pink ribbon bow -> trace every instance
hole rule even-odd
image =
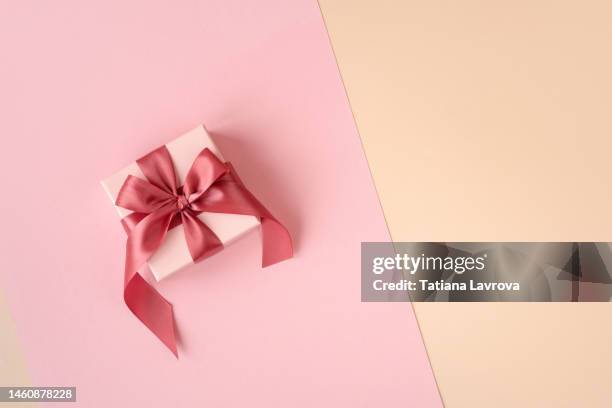
[[[126,179],[116,199],[116,205],[134,211],[121,220],[128,234],[126,249],[124,300],[130,310],[178,357],[172,305],[151,286],[138,272],[162,244],[168,230],[180,224],[184,225],[185,237],[192,259],[196,262],[212,255],[224,246],[212,230],[197,217],[200,212],[208,212],[257,216],[261,221],[263,248],[262,266],[265,267],[292,257],[292,242],[288,232],[244,186],[235,173],[230,163],[223,163],[207,148],[200,152],[186,176],[184,185],[178,188],[172,159],[166,147],[163,146],[136,161],[148,181],[132,176]]]

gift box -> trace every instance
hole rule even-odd
[[[168,230],[165,240],[149,260],[148,265],[154,277],[158,281],[194,263],[189,252],[182,224]],[[185,177],[196,157],[203,149],[208,148],[219,160],[224,161],[221,153],[210,137],[204,126],[199,126],[165,145],[171,155],[179,185],[183,184]],[[259,226],[259,221],[256,217],[245,215],[204,212],[196,216],[211,228],[223,244],[225,246]],[[129,175],[146,179],[137,163],[134,162],[101,182],[113,204],[115,204],[120,190]],[[122,219],[129,215],[132,211],[115,205],[116,210]]]
[[[173,307],[139,272],[146,263],[158,281],[189,265],[211,256],[236,239],[255,228],[260,227],[262,242],[262,267],[268,266],[292,257],[293,251],[291,237],[286,229],[255,197],[242,182],[231,164],[225,161],[203,126],[199,126],[176,139],[154,150],[102,182],[103,186],[116,208],[127,234],[124,280],[124,300],[129,309],[178,357]]]

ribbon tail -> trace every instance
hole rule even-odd
[[[186,210],[181,213],[182,223],[184,227],[185,239],[192,259],[196,262],[213,255],[222,249],[223,249],[223,244],[214,232],[195,215],[190,210]]]
[[[293,248],[291,236],[286,228],[267,210],[243,184],[234,170],[230,163],[226,163],[229,173],[218,180],[197,200],[191,204],[193,210],[204,212],[214,212],[232,214],[250,215],[259,218],[262,230],[262,266],[266,267],[293,257]]]
[[[124,301],[133,314],[171,350],[174,355],[178,358],[175,324],[172,305],[137,272],[159,247],[163,241],[171,221],[174,216],[174,209],[167,207],[143,217],[129,232],[126,247]],[[128,229],[132,226],[127,222],[123,225]],[[142,217],[136,215],[137,219]]]
[[[228,162],[227,165],[230,175],[240,187],[241,191],[247,200],[251,202],[254,210],[259,215],[262,231],[262,267],[266,267],[275,264],[293,257],[293,245],[291,236],[289,232],[264,206],[245,186],[235,170],[232,164]]]
[[[162,296],[139,274],[135,273],[125,286],[124,293],[124,301],[133,314],[152,332],[156,335],[173,354],[178,358],[175,324],[172,305]]]

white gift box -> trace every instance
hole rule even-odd
[[[148,264],[154,277],[158,281],[183,268],[194,263],[187,246],[183,225],[179,225],[169,230],[164,241],[160,247],[150,259]],[[220,151],[214,144],[204,126],[199,126],[165,145],[172,158],[179,187],[183,185],[184,178],[197,155],[205,148],[209,148],[221,161],[225,161]],[[259,219],[254,216],[203,212],[197,217],[211,228],[225,246],[260,225]],[[146,180],[137,163],[134,162],[101,182],[113,205],[126,178],[130,175]],[[118,213],[121,218],[131,214],[130,210],[115,206]]]

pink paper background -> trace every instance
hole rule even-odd
[[[388,240],[388,235],[316,1],[112,1],[108,2],[5,0],[0,4],[0,67],[2,158],[0,168],[2,192],[1,278],[34,385],[77,385],[79,405],[86,407],[375,407],[440,406],[440,400],[410,305],[360,303],[359,241]],[[130,313],[121,300],[124,234],[98,181],[123,165],[203,121],[228,159],[232,160],[244,181],[293,232],[297,251],[295,260],[260,270],[260,242],[256,233],[230,247],[226,251],[157,285],[174,304],[183,344],[178,362]]]

